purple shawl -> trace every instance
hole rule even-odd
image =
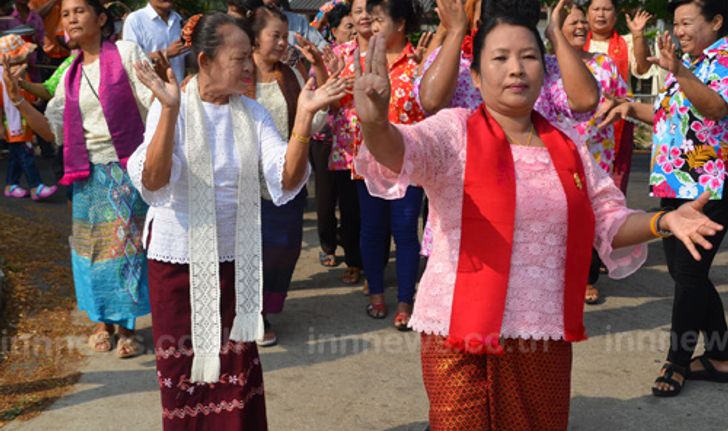
[[[126,167],[127,160],[143,140],[144,126],[128,76],[123,66],[119,51],[115,44],[109,41],[103,41],[100,50],[100,83],[97,91],[104,116],[110,132],[113,144],[122,167]],[[63,118],[64,122],[64,176],[58,183],[65,185],[88,178],[90,174],[89,158],[85,140],[82,117],[79,102],[79,93],[82,76],[83,52],[74,61],[69,68],[65,82],[66,98]]]

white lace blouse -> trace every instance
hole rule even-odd
[[[148,146],[155,132],[161,112],[161,105],[156,100],[150,109],[147,120],[144,143],[135,151],[128,163],[128,171],[133,183],[150,207],[146,220],[144,236],[146,242],[151,231],[151,238],[147,247],[148,259],[172,263],[189,263],[188,232],[188,214],[189,208],[187,175],[188,171],[184,148],[185,136],[185,106],[183,101],[175,130],[171,177],[168,185],[156,191],[151,191],[143,187],[141,179]],[[233,261],[235,254],[235,235],[238,176],[240,161],[234,144],[231,113],[228,105],[216,105],[203,102],[205,129],[211,149],[215,187],[219,258],[221,262]],[[287,145],[280,136],[269,113],[255,101],[243,97],[244,104],[251,115],[258,141],[260,164],[267,189],[275,205],[283,205],[295,197],[307,181],[310,171],[310,165],[300,184],[290,191],[282,188],[282,177]]]

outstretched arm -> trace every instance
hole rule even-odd
[[[696,245],[706,250],[712,249],[712,244],[705,238],[714,235],[723,230],[723,226],[712,221],[702,213],[703,208],[710,198],[710,192],[705,192],[696,200],[682,205],[676,210],[668,212],[657,223],[657,213],[640,213],[629,216],[619,229],[613,240],[613,248],[619,248],[639,244],[655,238],[653,231],[666,231],[672,234],[685,245],[695,260],[699,261],[701,257]]]
[[[377,162],[394,172],[401,173],[404,157],[404,143],[401,133],[388,121],[388,110],[391,93],[386,57],[386,39],[377,33],[370,41],[364,69],[363,72],[359,62],[355,62],[355,69],[356,75],[354,89],[354,100],[361,127],[364,143]],[[358,49],[353,58],[359,58]]]

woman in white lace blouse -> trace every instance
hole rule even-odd
[[[266,429],[261,366],[254,340],[263,334],[262,307],[260,202],[261,187],[266,189],[275,205],[282,205],[297,196],[310,174],[307,158],[313,113],[344,95],[344,84],[336,79],[313,92],[311,83],[305,86],[298,101],[298,113],[288,145],[281,139],[269,114],[256,102],[240,96],[252,74],[251,38],[233,18],[220,14],[193,17],[184,33],[201,72],[191,79],[181,94],[170,68],[165,84],[146,63],[137,65],[137,73],[158,99],[151,107],[144,142],[128,162],[132,180],[150,206],[145,230],[148,247],[149,278],[157,370],[162,396],[164,429]],[[259,182],[259,168],[265,181]]]

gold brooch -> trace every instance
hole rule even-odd
[[[575,184],[578,189],[581,190],[583,189],[583,184],[581,179],[578,173],[574,173],[573,175]]]

